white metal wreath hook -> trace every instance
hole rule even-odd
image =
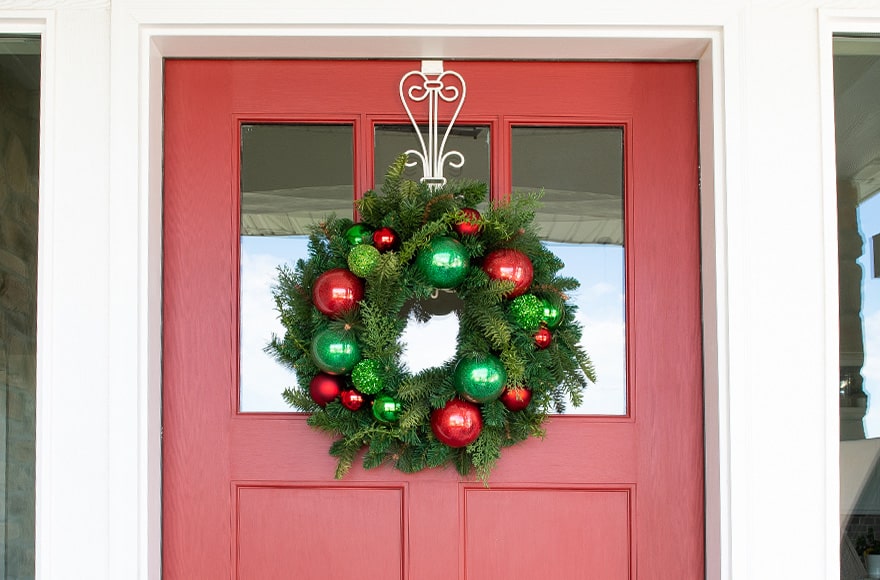
[[[447,181],[443,174],[443,167],[448,162],[451,168],[461,168],[464,163],[464,156],[458,151],[445,152],[446,142],[453,126],[461,110],[466,94],[466,84],[461,75],[453,71],[443,71],[443,61],[422,61],[422,70],[406,73],[401,79],[399,89],[401,101],[414,128],[421,145],[422,152],[411,149],[404,153],[418,157],[423,166],[425,176],[420,179],[433,188],[442,187]],[[428,130],[427,144],[412,111],[411,104],[427,104]],[[453,104],[455,108],[441,141],[438,131],[441,103]],[[406,165],[410,167],[417,165],[419,161],[408,161]],[[453,84],[446,84],[448,79]]]

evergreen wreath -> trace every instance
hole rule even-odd
[[[488,208],[483,215],[473,208],[485,200],[488,186],[477,182],[450,183],[438,189],[403,178],[406,156],[402,154],[388,170],[380,194],[370,190],[356,203],[362,222],[332,216],[311,228],[307,259],[298,261],[294,269],[281,265],[273,294],[285,334],[273,337],[266,350],[296,372],[298,385],[283,392],[286,403],[309,414],[308,425],[337,437],[328,452],[339,459],[335,477],[344,477],[364,447],[363,466],[369,469],[388,463],[405,473],[451,464],[464,476],[474,472],[485,482],[503,448],[544,433],[542,425],[551,409],[562,413],[568,400],[579,406],[588,381],[595,382],[594,366],[579,343],[582,330],[574,315],[577,307],[565,295],[580,285],[574,278],[557,276],[564,263],[540,243],[533,221],[540,194],[514,194],[509,202]],[[441,365],[412,374],[401,359],[406,347],[401,341],[409,309],[421,321],[431,318],[418,301],[437,296],[437,287],[455,290],[462,302],[454,357]]]

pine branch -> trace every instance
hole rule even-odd
[[[330,455],[338,458],[337,468],[335,474],[335,479],[342,479],[348,472],[352,466],[356,456],[361,446],[359,443],[349,438],[334,441],[329,450]]]

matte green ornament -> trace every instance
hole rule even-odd
[[[402,409],[401,403],[392,397],[387,395],[381,395],[375,398],[372,407],[372,412],[375,418],[381,422],[388,423],[393,423],[398,420]]]
[[[348,254],[347,261],[350,271],[359,277],[364,278],[370,274],[376,267],[381,257],[380,251],[373,246],[365,244],[360,244],[353,247]]]
[[[434,287],[441,289],[452,289],[458,286],[465,278],[468,272],[470,256],[465,246],[455,239],[448,237],[437,237],[430,241],[429,246],[419,253],[416,260],[416,265]]]
[[[488,354],[477,357],[460,359],[456,365],[453,374],[454,383],[457,391],[463,398],[476,403],[484,403],[497,399],[503,390],[507,379],[506,371],[503,364],[497,357]]]
[[[369,244],[372,240],[373,229],[362,223],[356,223],[347,230],[345,235],[347,240],[351,245],[355,246],[363,244]]]
[[[355,365],[361,358],[360,348],[353,333],[332,328],[328,328],[319,332],[313,337],[310,347],[312,357],[316,365],[325,372],[336,375],[346,374],[350,372]]]
[[[509,311],[514,322],[520,327],[526,330],[536,330],[544,319],[546,306],[544,301],[532,294],[525,294],[515,298],[510,304]]]
[[[551,329],[556,328],[562,321],[564,317],[564,311],[561,307],[557,307],[554,303],[546,299],[541,300],[543,309],[542,316],[543,322]]]
[[[381,374],[382,366],[378,361],[370,359],[364,359],[357,363],[354,367],[351,374],[352,383],[362,394],[375,394],[382,390],[383,384]]]

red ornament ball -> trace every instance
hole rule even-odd
[[[481,226],[475,222],[481,218],[479,211],[473,208],[463,208],[462,211],[465,215],[467,219],[461,222],[454,224],[453,228],[459,235],[464,236],[476,235],[479,231]]]
[[[447,446],[456,448],[466,446],[476,440],[480,434],[482,427],[482,418],[478,405],[459,399],[450,399],[443,408],[434,410],[431,416],[431,428],[438,440]]]
[[[358,410],[363,404],[365,399],[363,395],[355,389],[347,389],[340,392],[340,400],[343,406],[352,411]]]
[[[552,340],[552,334],[550,330],[546,327],[542,326],[535,334],[533,338],[536,345],[539,349],[545,349],[551,344]]]
[[[323,314],[335,318],[357,307],[358,302],[364,298],[364,289],[363,282],[354,274],[347,269],[337,268],[326,271],[317,278],[312,290],[312,298],[315,305]]]
[[[526,292],[533,281],[533,266],[528,256],[519,250],[511,249],[500,249],[489,253],[484,259],[482,268],[491,279],[514,282],[514,288],[508,293],[507,298],[513,298],[519,296]]]
[[[328,374],[321,372],[316,375],[310,382],[309,389],[311,397],[319,406],[323,407],[338,397],[345,385],[343,377]]]
[[[372,234],[373,244],[380,252],[385,252],[397,250],[400,245],[400,238],[396,231],[389,227],[383,227],[378,229]]]
[[[511,411],[519,411],[525,409],[529,404],[531,400],[532,394],[531,390],[522,386],[517,386],[504,389],[499,399],[505,407]]]

